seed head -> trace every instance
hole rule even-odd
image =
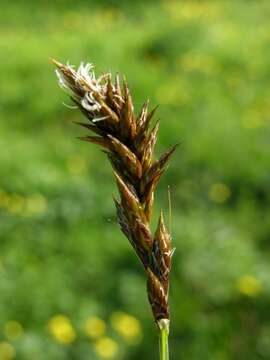
[[[156,161],[153,156],[159,128],[159,122],[150,130],[150,123],[155,113],[156,108],[149,112],[149,101],[145,102],[139,115],[135,115],[132,97],[127,82],[123,81],[122,87],[118,74],[113,84],[111,74],[106,74],[96,77],[92,65],[82,63],[77,70],[71,65],[64,65],[55,60],[51,60],[57,67],[56,72],[59,84],[64,90],[68,92],[74,102],[87,119],[87,123],[77,123],[96,135],[81,136],[82,140],[99,145],[107,155],[112,166],[120,196],[120,201],[114,199],[119,223],[122,231],[128,239],[134,249],[144,268],[147,276],[147,291],[155,320],[158,324],[162,318],[169,320],[168,294],[169,284],[169,274],[171,267],[171,259],[173,252],[171,246],[171,237],[167,230],[161,213],[155,236],[151,232],[150,223],[154,199],[154,192],[160,178],[167,166],[168,162],[175,150],[175,145]]]

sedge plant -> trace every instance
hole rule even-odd
[[[77,122],[92,133],[81,138],[82,140],[99,145],[107,156],[112,167],[119,193],[120,199],[114,199],[118,221],[122,231],[128,239],[134,249],[144,268],[147,279],[147,292],[155,322],[159,331],[160,343],[160,360],[169,360],[168,340],[170,319],[168,302],[169,284],[169,276],[173,251],[170,234],[165,225],[163,216],[161,212],[155,233],[152,233],[150,225],[154,200],[154,193],[161,176],[166,169],[169,160],[177,147],[174,146],[162,155],[159,159],[155,160],[153,155],[159,127],[158,121],[151,129],[150,124],[157,108],[149,111],[149,101],[145,102],[138,116],[135,115],[133,102],[127,82],[116,76],[114,82],[110,73],[96,77],[91,64],[81,64],[77,70],[72,66],[63,64],[55,60],[52,60],[56,68],[56,72],[60,86],[66,90],[77,107],[87,119],[86,123]]]

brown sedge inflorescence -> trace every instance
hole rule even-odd
[[[156,108],[149,112],[149,101],[145,102],[139,115],[135,116],[132,98],[126,80],[121,84],[118,74],[113,83],[111,74],[105,74],[96,78],[91,64],[81,64],[77,70],[71,66],[52,60],[57,68],[56,72],[61,86],[68,92],[72,100],[85,116],[89,122],[79,124],[93,133],[80,139],[100,145],[111,163],[120,195],[120,200],[114,199],[116,207],[118,221],[123,232],[132,245],[144,268],[147,276],[147,292],[155,320],[160,328],[169,322],[169,307],[168,302],[169,276],[173,251],[171,243],[171,237],[165,225],[162,213],[160,215],[156,231],[152,233],[150,226],[155,190],[158,183],[167,166],[169,160],[176,149],[176,145],[162,155],[158,160],[154,159],[153,154],[159,127],[158,121],[150,130],[150,123],[155,113]]]

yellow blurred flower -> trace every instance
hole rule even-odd
[[[0,342],[0,359],[3,360],[11,360],[15,358],[16,353],[14,347],[9,343],[5,341],[1,341],[3,342]]]
[[[221,183],[214,183],[210,188],[209,192],[209,196],[212,200],[213,201],[219,203],[223,203],[227,201],[231,195],[231,191],[229,187],[225,184]]]
[[[25,204],[25,198],[20,195],[14,194],[10,196],[9,201],[7,208],[9,212],[17,214],[23,212]]]
[[[111,319],[111,323],[113,328],[127,341],[131,343],[136,343],[141,339],[142,333],[141,325],[139,321],[134,317],[123,312],[116,312],[112,314]]]
[[[102,337],[95,343],[94,348],[95,351],[98,356],[105,359],[111,359],[115,358],[118,353],[119,349],[118,343],[112,339],[108,337]]]
[[[5,208],[7,208],[9,206],[10,198],[9,194],[8,194],[4,191],[0,191],[0,207]]]
[[[104,335],[106,331],[106,323],[101,319],[97,317],[89,317],[86,321],[84,326],[85,332],[89,337],[93,338],[97,338]]]
[[[244,295],[251,297],[255,297],[257,296],[261,293],[262,289],[262,285],[260,281],[258,279],[251,275],[244,275],[237,280],[236,286],[239,292]]]
[[[76,334],[70,320],[66,316],[62,315],[56,315],[50,319],[48,323],[48,327],[49,331],[56,341],[63,344],[68,344],[72,343],[75,339],[76,338]]]
[[[33,194],[33,195],[26,199],[26,211],[31,214],[43,214],[47,209],[47,199],[41,194]]]
[[[23,335],[23,328],[21,324],[19,322],[15,321],[9,321],[5,323],[4,328],[4,335],[5,335],[7,339],[11,340],[11,341]]]
[[[85,159],[82,157],[78,155],[74,155],[67,160],[67,167],[70,173],[74,175],[79,175],[85,172],[87,168],[87,164]]]

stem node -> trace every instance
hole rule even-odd
[[[169,323],[170,325],[169,319],[161,319],[158,321],[159,335],[159,346],[160,356],[160,360],[169,360],[169,349],[168,345],[169,327]]]

